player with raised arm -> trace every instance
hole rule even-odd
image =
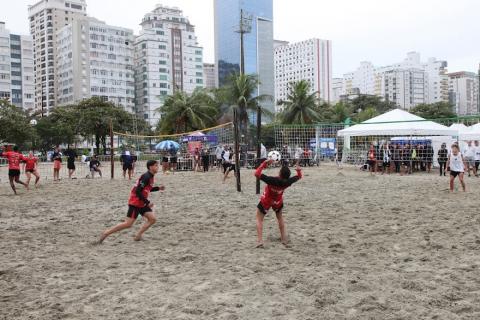
[[[297,161],[296,169],[297,175],[292,178],[290,169],[285,165],[282,166],[277,177],[266,176],[262,172],[268,165],[273,163],[275,160],[269,159],[262,163],[255,172],[255,176],[267,184],[261,197],[258,205],[256,214],[257,236],[257,248],[263,248],[263,224],[264,218],[270,208],[272,208],[275,212],[279,227],[282,245],[288,246],[285,225],[282,212],[283,206],[283,194],[286,189],[302,178],[302,171]]]
[[[16,190],[15,183],[20,184],[24,186],[28,189],[28,185],[20,180],[20,165],[21,161],[25,161],[26,159],[22,154],[18,152],[18,147],[14,146],[12,151],[5,151],[5,146],[0,152],[0,157],[6,158],[8,162],[8,170],[9,168],[8,174],[11,187],[15,195],[17,194]]]
[[[127,217],[124,222],[117,225],[110,229],[105,230],[102,234],[97,244],[101,244],[107,237],[114,233],[131,227],[135,222],[139,215],[143,216],[147,221],[142,226],[138,233],[134,238],[135,241],[140,241],[144,232],[152,226],[156,221],[156,217],[153,211],[153,204],[148,199],[150,192],[164,191],[164,186],[154,186],[154,176],[159,172],[159,165],[157,161],[153,160],[149,160],[147,163],[147,167],[148,171],[141,176],[131,191],[128,207]]]

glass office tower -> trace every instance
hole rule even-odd
[[[273,0],[214,0],[215,27],[215,56],[218,73],[219,86],[222,86],[227,81],[229,75],[236,72],[240,73],[240,33],[238,32],[240,28],[240,17],[242,8],[245,16],[251,17],[251,32],[244,35],[245,65],[245,72],[248,74],[256,74],[261,82],[258,91],[261,95],[265,94],[274,97],[274,59],[273,36]],[[273,100],[263,105],[273,112],[274,104]]]

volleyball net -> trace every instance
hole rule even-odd
[[[414,131],[406,131],[402,134],[377,134],[373,132],[362,134],[357,133],[352,134],[346,133],[342,134],[342,130],[355,126],[354,123],[347,124],[331,123],[308,125],[273,125],[274,143],[267,149],[280,151],[283,159],[292,165],[298,161],[305,166],[313,166],[325,163],[349,164],[361,166],[366,165],[370,146],[374,147],[377,162],[382,163],[384,159],[383,151],[388,147],[390,151],[387,155],[389,161],[398,160],[399,155],[393,151],[396,147],[404,150],[407,146],[419,161],[438,163],[437,155],[441,145],[445,143],[448,150],[453,143],[459,144],[462,151],[466,148],[468,141],[480,140],[480,135],[473,134],[473,132],[480,132],[480,116],[432,120],[408,121],[395,121],[375,124],[390,128],[401,126],[410,127],[424,127],[434,122],[452,130],[449,134],[420,134]],[[362,123],[356,127],[362,128]],[[477,131],[472,129],[478,127]]]
[[[133,134],[126,132],[113,132],[114,140],[114,156],[115,161],[120,160],[121,155],[128,153],[136,156],[138,161],[154,160],[171,161],[175,162],[175,170],[191,170],[193,167],[193,154],[197,149],[204,156],[208,156],[208,164],[215,164],[216,154],[216,150],[218,146],[226,147],[233,147],[234,142],[233,135],[233,123],[227,123],[210,128],[177,134],[157,135],[143,135]]]

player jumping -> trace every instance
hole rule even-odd
[[[302,172],[297,162],[296,169],[297,175],[290,178],[291,172],[288,166],[282,165],[278,177],[272,177],[262,174],[262,172],[269,164],[273,163],[273,160],[265,160],[258,168],[255,172],[255,176],[267,184],[262,195],[259,203],[257,207],[256,217],[257,231],[257,248],[264,248],[263,239],[263,224],[264,218],[270,208],[271,208],[275,211],[280,231],[282,244],[286,246],[288,245],[286,234],[285,225],[282,213],[283,205],[283,192],[294,183],[298,181],[302,178]]]
[[[148,199],[150,192],[164,191],[164,186],[158,186],[154,187],[154,176],[158,173],[159,169],[158,161],[150,160],[147,163],[147,167],[148,171],[140,177],[131,191],[130,198],[128,204],[129,208],[127,213],[127,217],[124,222],[117,225],[110,229],[105,230],[102,234],[97,244],[101,244],[107,237],[114,233],[131,227],[135,222],[139,215],[143,216],[147,220],[134,238],[135,241],[140,241],[144,232],[152,226],[156,221],[156,217],[153,211],[153,204]]]
[[[24,186],[28,189],[28,185],[25,183],[19,180],[20,176],[20,162],[27,160],[22,154],[18,152],[18,147],[14,146],[12,151],[5,151],[5,148],[2,148],[2,151],[0,151],[0,157],[4,157],[7,158],[9,171],[8,174],[11,187],[15,195],[17,194],[16,189],[14,182],[20,184]]]

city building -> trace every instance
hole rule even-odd
[[[423,77],[425,82],[424,90],[422,99],[418,98],[419,91],[411,96],[416,96],[413,100],[422,100],[426,103],[447,102],[449,98],[448,87],[447,62],[438,60],[431,58],[426,62],[422,62],[419,52],[410,52],[404,60],[398,63],[383,67],[375,67],[371,62],[361,62],[360,66],[354,71],[344,75],[342,94],[350,94],[353,90],[357,90],[362,94],[374,95],[384,97],[386,96],[385,79],[385,72],[390,72],[389,77],[391,77],[393,71],[397,70],[399,74],[405,74],[406,70],[424,71]],[[400,104],[407,107],[413,103],[406,103],[408,99],[405,96],[405,103]],[[405,80],[407,84],[411,79],[409,75]]]
[[[402,109],[409,110],[417,105],[426,103],[426,91],[428,91],[425,71],[421,69],[409,68],[401,69],[403,68],[391,68],[382,73],[383,74],[384,92],[384,97],[386,101],[393,102]]]
[[[86,9],[87,5],[85,0],[42,0],[28,7],[30,28],[30,32],[33,38],[34,65],[35,71],[35,110],[45,115],[52,107],[56,106],[56,95],[57,89],[55,56],[57,56],[56,39],[59,30],[73,21],[86,16]]]
[[[334,104],[340,102],[343,94],[344,83],[344,79],[342,78],[333,78],[332,81],[332,90],[331,103]]]
[[[136,103],[138,113],[152,125],[156,126],[161,116],[159,110],[167,96],[178,90],[190,93],[197,88],[204,88],[203,59],[203,48],[199,46],[195,32],[195,28],[183,14],[182,10],[175,7],[169,7],[158,5],[153,11],[146,14],[143,19],[141,25],[142,29],[139,36],[135,40],[135,48],[134,52]]]
[[[57,54],[56,58],[57,104],[62,105],[71,104],[92,97],[98,97],[105,101],[110,101],[116,105],[121,106],[127,111],[133,113],[135,109],[134,82],[134,56],[133,52],[134,44],[133,30],[108,25],[94,18],[85,17],[76,19],[58,31],[56,37]]]
[[[478,75],[473,72],[467,72],[463,71],[448,74],[449,80],[449,87],[450,103],[454,106],[456,114],[460,116],[471,115],[475,115],[479,113],[478,105],[479,83]]]
[[[276,47],[274,52],[275,64],[275,98],[276,102],[286,100],[291,92],[292,83],[304,80],[310,82],[310,93],[318,93],[318,98],[326,102],[331,102],[332,98],[332,46],[330,40],[311,39],[304,41]]]
[[[34,77],[33,54],[33,42],[30,36],[11,34],[6,27],[4,22],[0,22],[0,99],[6,99],[16,106],[24,109],[30,111],[34,109]]]
[[[241,72],[241,47],[240,34],[241,28],[244,32],[244,68],[246,74],[257,74],[260,83],[257,94],[275,97],[274,62],[273,17],[273,0],[214,0],[215,46],[215,61],[218,71],[218,82],[221,87],[226,83],[230,74]],[[264,108],[274,111],[274,99],[262,103]],[[256,121],[251,116],[251,121]]]
[[[216,88],[218,87],[217,82],[217,78],[215,64],[204,63],[203,68],[204,78],[204,82],[205,88],[210,89]]]

